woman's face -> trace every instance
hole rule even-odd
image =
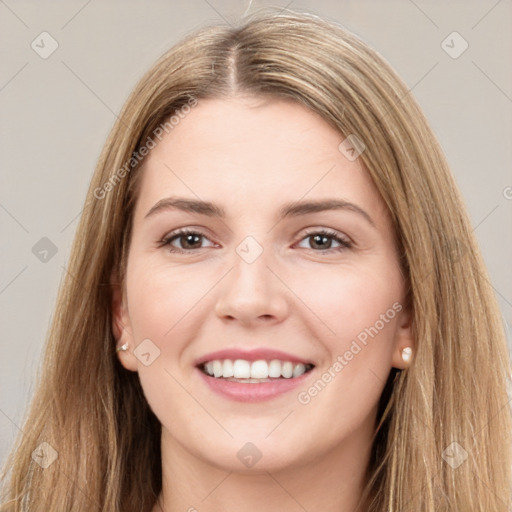
[[[231,471],[274,470],[300,466],[351,450],[354,456],[367,456],[378,402],[391,367],[404,368],[400,350],[412,344],[408,313],[403,308],[405,285],[398,262],[393,229],[386,208],[357,155],[339,147],[344,138],[315,114],[292,102],[241,96],[227,100],[202,100],[152,149],[145,162],[133,222],[124,296],[116,295],[114,328],[120,343],[129,342],[131,348],[118,356],[125,368],[138,372],[146,398],[163,427],[162,447],[172,453],[196,457],[205,463]]]

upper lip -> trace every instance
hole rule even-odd
[[[209,353],[197,359],[194,365],[199,366],[209,361],[229,359],[234,360],[240,359],[249,361],[264,360],[268,361],[273,360],[289,361],[294,363],[313,364],[312,362],[292,354],[272,349],[261,348],[249,350],[244,350],[232,348],[225,349]]]

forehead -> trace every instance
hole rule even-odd
[[[383,204],[360,159],[351,161],[338,148],[345,137],[329,125],[317,114],[297,103],[287,100],[244,96],[226,99],[208,99],[199,101],[150,152],[142,168],[143,173],[138,204],[147,211],[156,201],[167,195],[182,195],[247,207],[251,205],[260,208],[278,207],[280,202],[298,200],[306,196],[311,199],[336,196],[366,203],[373,202],[373,207],[383,211]]]

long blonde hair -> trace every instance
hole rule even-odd
[[[239,27],[209,26],[193,33],[171,49],[147,72],[130,96],[108,138],[93,176],[48,336],[43,365],[24,426],[5,467],[2,512],[49,510],[123,512],[150,511],[161,489],[160,424],[146,402],[136,373],[126,371],[117,361],[111,325],[111,275],[123,280],[142,151],[176,112],[203,98],[225,97],[240,92],[286,98],[307,106],[346,137],[354,133],[367,147],[360,157],[389,209],[395,228],[414,321],[416,348],[414,364],[405,371],[392,371],[382,398],[364,494],[369,512],[509,511],[512,459],[510,446],[511,418],[506,387],[511,372],[502,319],[465,210],[438,142],[408,88],[378,54],[352,34],[315,16],[291,12],[254,14]],[[33,454],[43,443],[48,457],[58,458],[43,469]],[[455,451],[461,462],[457,467],[449,462]]]

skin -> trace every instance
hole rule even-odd
[[[405,297],[405,284],[399,267],[393,227],[384,204],[359,159],[350,162],[338,148],[344,137],[313,112],[286,100],[238,96],[227,99],[203,99],[150,153],[145,162],[136,206],[124,287],[114,294],[114,330],[119,346],[128,341],[129,349],[118,356],[125,369],[138,372],[148,402],[162,424],[163,491],[153,511],[250,511],[356,510],[369,457],[378,401],[391,368],[406,368],[400,353],[405,346],[413,347],[410,312],[400,309],[307,405],[299,402],[296,393],[306,390],[346,352],[355,338]],[[280,349],[316,363],[302,387],[262,403],[237,403],[213,393],[203,382],[193,361],[207,353],[230,347]],[[284,203],[327,198],[343,199],[357,205],[371,217],[374,226],[361,214],[349,209],[330,210],[277,220],[278,210]],[[227,211],[224,219],[167,208],[145,217],[154,204],[171,195],[214,202]],[[240,257],[235,249],[250,234],[264,250],[250,265]],[[174,253],[159,242],[176,229],[187,227],[204,235],[198,238],[176,237],[171,245],[188,253]],[[242,464],[236,453],[249,441],[254,444],[263,456],[251,469]],[[160,355],[146,367],[134,354],[134,349],[144,339],[151,339],[150,352]],[[338,252],[339,242],[332,238],[319,241],[309,234],[325,228],[353,245]]]

